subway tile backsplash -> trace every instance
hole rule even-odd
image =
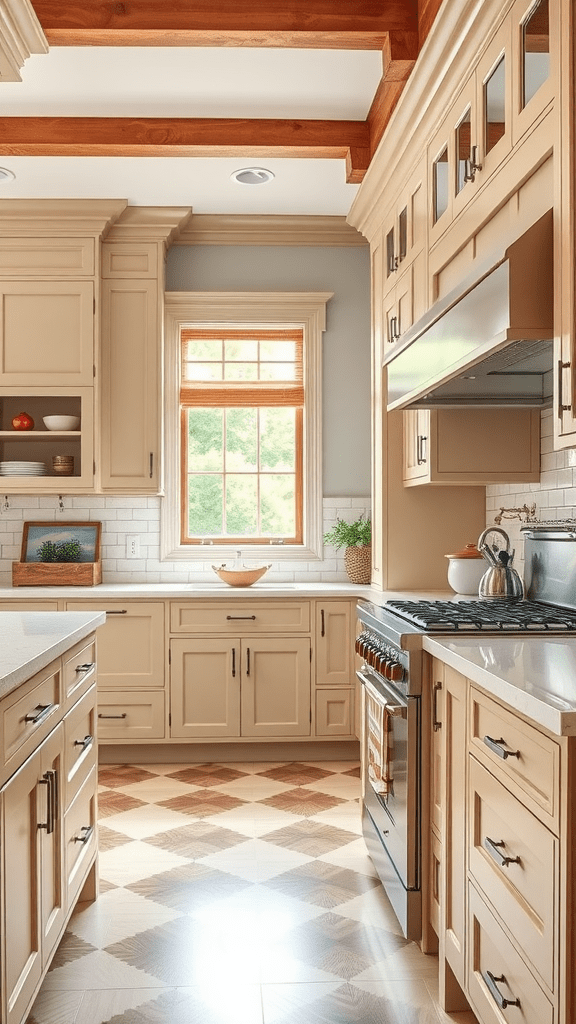
[[[486,526],[493,526],[495,517],[502,507],[509,508],[536,505],[535,518],[539,520],[557,520],[576,517],[576,449],[553,450],[553,412],[547,409],[541,415],[541,471],[540,482],[523,485],[491,485],[487,487],[486,513]],[[523,524],[518,518],[508,519],[504,513],[500,526],[509,534],[515,553],[514,566],[521,572],[523,568],[523,542],[520,530]]]
[[[158,497],[118,496],[63,496],[64,510],[60,510],[57,496],[0,495],[0,586],[11,586],[12,562],[20,559],[23,521],[102,521],[101,549],[103,583],[170,583],[215,582],[212,566],[213,556],[205,561],[175,562],[160,561],[160,516],[162,499]],[[322,561],[273,562],[267,576],[268,582],[349,582],[344,565],[344,551],[335,552],[333,548],[326,546]],[[329,530],[338,517],[352,521],[362,514],[370,516],[370,497],[327,497],[323,503],[323,533]],[[126,558],[126,535],[139,535],[139,558]],[[249,550],[242,549],[243,560],[250,561]]]

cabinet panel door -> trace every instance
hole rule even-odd
[[[53,829],[40,827],[41,841],[41,876],[42,968],[46,969],[52,953],[60,937],[64,921],[66,903],[64,887],[63,843],[64,747],[64,727],[61,723],[43,745],[39,782],[40,798],[44,809],[52,798]],[[40,821],[46,821],[46,817],[42,817]]]
[[[316,612],[316,684],[349,685],[351,681],[352,669],[351,604],[346,601],[328,601],[317,604]]]
[[[430,424],[430,410],[417,409],[403,411],[403,431],[404,463],[403,478],[405,482],[418,479],[429,480]]]
[[[339,688],[320,688],[316,690],[315,699],[315,735],[320,736],[353,736],[354,729],[353,725],[354,689],[341,687]]]
[[[211,737],[240,736],[240,640],[226,637],[222,639],[179,639],[171,641],[171,737]]]
[[[442,743],[443,775],[441,797],[444,814],[442,837],[444,860],[442,867],[442,918],[440,941],[441,954],[445,956],[460,986],[464,989],[465,977],[465,931],[466,831],[465,827],[466,787],[466,700],[467,680],[461,675],[446,665],[444,675],[444,700],[443,704]]]
[[[164,607],[162,603],[99,601],[67,601],[66,610],[103,610],[107,612],[106,624],[98,630],[98,690],[162,688],[165,682],[164,619]]]
[[[94,341],[94,291],[92,282],[58,282],[3,282],[0,292],[1,313],[0,324],[0,384],[9,386],[42,385],[64,386],[93,385]]]
[[[101,482],[104,490],[140,490],[158,492],[159,482],[160,377],[160,328],[158,320],[158,283],[154,280],[103,281],[102,324],[102,395]]]
[[[311,729],[310,716],[311,650],[309,638],[294,638],[277,637],[268,639],[247,639],[242,644],[241,732],[243,736],[309,736]]]
[[[3,1012],[2,1019],[7,1024],[19,1024],[40,980],[42,967],[41,956],[41,923],[39,909],[41,870],[40,866],[41,834],[38,825],[47,806],[47,793],[39,793],[41,755],[35,755],[17,772],[2,791],[2,819],[1,840],[2,874],[12,882],[4,888],[4,902],[0,924],[0,936],[3,949],[10,949],[10,954],[6,959],[2,999]]]

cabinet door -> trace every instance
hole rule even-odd
[[[403,418],[404,467],[403,474],[404,482],[418,480],[425,481],[429,480],[429,463],[428,459],[430,439],[430,411],[422,409],[404,411]]]
[[[164,624],[164,603],[101,601],[67,601],[66,610],[102,610],[106,612],[106,624],[98,630],[98,687],[100,691],[114,689],[126,690],[164,687],[165,677]]]
[[[322,737],[331,736],[339,737],[346,736],[352,736],[354,732],[354,690],[350,688],[324,688],[316,689],[315,698],[315,734]]]
[[[310,692],[311,676],[311,647],[309,638],[275,638],[247,639],[242,644],[241,727],[242,736],[274,737],[279,736],[309,736],[311,729],[311,696]]]
[[[1,947],[10,951],[5,960],[5,983],[3,987],[3,1023],[20,1024],[59,936],[64,922],[63,863],[61,803],[58,791],[61,778],[61,755],[63,740],[63,727],[59,726],[36,752],[8,782],[1,793],[2,809],[1,842],[3,879],[11,882],[2,886],[4,904],[0,924]]]
[[[496,33],[478,64],[476,72],[476,99],[479,115],[480,146],[479,146],[481,169],[479,173],[479,184],[483,184],[496,169],[511,150],[512,142],[512,91],[511,20],[507,18]]]
[[[80,385],[94,385],[94,291],[92,282],[82,281],[4,281],[0,287],[0,384],[9,386],[46,385],[73,387]]]
[[[316,610],[316,684],[350,685],[352,674],[352,642],[351,627],[352,611],[350,603],[346,601],[327,601],[318,604]]]
[[[214,738],[240,735],[240,682],[241,648],[240,638],[225,638],[219,639],[173,639],[170,645],[171,677],[171,737],[199,737]]]
[[[466,857],[466,702],[467,682],[465,678],[448,666],[444,668],[444,693],[441,750],[442,763],[441,802],[443,809],[442,845],[443,855],[441,886],[440,972],[441,1002],[445,1010],[462,1008],[450,1003],[460,995],[452,986],[452,977],[464,990],[465,978],[465,936],[466,928],[465,905]]]
[[[159,459],[160,406],[161,398],[160,363],[161,359],[158,302],[158,282],[150,279],[131,280],[106,280],[102,282],[102,407],[101,430],[101,485],[104,490],[157,493],[160,486]]]

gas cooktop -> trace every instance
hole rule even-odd
[[[494,599],[473,601],[388,601],[383,608],[424,631],[450,632],[455,631],[470,631],[549,632],[576,631],[576,611],[527,600]]]

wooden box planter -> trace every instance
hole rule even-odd
[[[22,586],[91,586],[101,583],[101,562],[59,563],[34,563],[12,562],[12,583],[13,587]]]
[[[24,522],[23,529],[21,561],[12,563],[12,586],[92,586],[100,583],[102,578],[100,548],[101,522],[65,522],[60,524],[49,522]],[[47,554],[51,556],[77,556],[94,560],[71,561],[40,561]]]

